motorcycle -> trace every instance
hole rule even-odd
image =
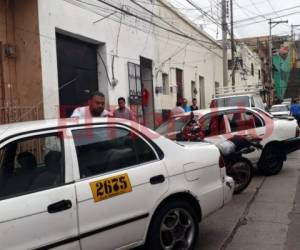
[[[256,150],[260,150],[263,148],[260,144],[261,139],[244,136],[234,136],[223,142],[216,144],[219,149],[224,161],[225,166],[227,175],[233,178],[235,182],[235,186],[234,191],[235,194],[241,193],[243,190],[247,188],[250,183],[253,176],[253,166],[251,162],[247,158],[243,157],[244,154],[248,154],[253,152]]]
[[[234,193],[237,194],[241,192],[248,187],[251,181],[254,172],[252,163],[248,159],[242,156],[245,154],[249,154],[257,150],[262,150],[262,146],[260,143],[261,139],[252,137],[248,135],[243,136],[241,135],[236,135],[220,143],[215,144],[219,149],[224,161],[225,166],[227,175],[233,178],[235,182],[235,186]],[[191,111],[191,116],[189,121],[179,134],[175,138],[179,141],[205,141],[205,133],[201,130],[197,120]]]

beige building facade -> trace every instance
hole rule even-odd
[[[167,20],[168,24],[162,22],[166,28],[171,29],[174,33],[160,29],[157,38],[159,41],[159,65],[156,71],[157,84],[162,87],[162,94],[158,96],[157,101],[163,109],[168,110],[172,109],[175,105],[177,100],[185,97],[191,105],[192,98],[196,98],[200,108],[208,108],[211,99],[214,98],[215,88],[223,85],[222,64],[222,47],[212,38],[201,29],[180,13],[171,5],[166,0],[160,0],[160,16],[163,20]]]

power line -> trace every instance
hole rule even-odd
[[[241,28],[239,27],[244,27],[250,25],[259,23],[264,22],[267,20],[269,19],[264,20],[256,21],[245,24],[240,25],[236,25],[236,27]],[[298,12],[294,12],[287,14],[279,16],[277,17],[280,18],[285,17],[293,15],[300,14],[300,11],[296,11]]]
[[[270,1],[271,0],[267,0],[267,1],[271,8],[277,16],[279,16],[277,12],[274,8]]]
[[[117,13],[117,11],[115,11],[111,13],[106,16],[105,16],[100,19],[93,22],[93,24],[95,24],[107,18],[108,18],[113,15]]]
[[[133,28],[148,34],[150,32],[151,32],[158,37],[160,37],[166,39],[163,35],[163,33],[154,32],[154,30],[152,29],[139,28],[138,26],[134,26],[123,21],[123,25],[124,24],[129,27]],[[73,4],[79,7],[96,14],[99,15],[100,15],[98,12],[93,9],[91,9],[84,5],[79,5],[72,2],[68,2],[71,0],[64,0],[71,4]],[[175,34],[172,38],[172,41],[176,41],[180,43],[185,43],[187,38],[183,39],[179,39],[180,37],[176,35]],[[112,20],[118,23],[119,23],[119,19],[114,19],[111,17],[107,18],[111,20]],[[98,7],[98,5],[94,5],[93,3],[92,7]],[[84,1],[80,1],[81,3],[85,3]],[[112,9],[108,9],[111,11],[112,11]],[[168,36],[167,40],[168,38],[169,40],[169,35]],[[216,45],[212,46],[215,47],[216,47]],[[89,5],[89,3],[86,4]],[[119,14],[121,14],[120,11]],[[169,34],[171,33],[167,33]]]
[[[203,42],[211,44],[213,44],[212,42],[209,42],[198,39],[196,39],[184,33],[178,32],[164,27],[155,23],[154,23],[147,19],[139,16],[127,10],[121,8],[105,1],[101,0],[97,0],[97,1],[102,3],[113,8],[122,12],[130,16],[132,16],[145,22],[164,30],[175,34],[192,40],[198,43],[202,46],[214,53],[219,57],[221,57],[221,56],[209,48],[198,42]],[[80,0],[76,0],[81,2],[83,2]],[[214,44],[216,45],[218,44],[216,43]]]
[[[262,15],[261,14],[261,13],[259,9],[257,7],[253,0],[250,0],[250,1],[254,7],[258,12],[261,16],[261,17],[266,18]]]
[[[149,29],[146,31],[145,29],[141,29],[137,27],[134,27],[131,25],[126,24],[123,20],[123,24],[133,28],[138,29],[146,33],[146,32],[151,32],[157,36],[157,39],[162,40],[168,41],[170,40],[170,38],[169,35],[167,37],[163,36],[163,33],[155,33],[153,30]],[[187,38],[183,39],[179,39],[179,36],[175,35],[171,38],[171,42],[175,43],[173,44],[179,44],[177,43],[183,44],[181,43],[186,43],[186,39],[191,40]],[[78,5],[76,4],[77,7],[83,8],[87,10],[87,11],[91,11],[96,14],[98,14],[98,13],[91,9],[84,7],[86,6]],[[189,49],[187,49],[187,50],[196,53],[201,54],[203,54],[198,52],[200,51]],[[118,23],[120,23],[118,18],[117,20],[111,18],[108,18]],[[95,4],[91,5],[94,7],[98,7],[98,5],[93,5]],[[86,2],[83,1],[77,0],[80,1],[81,3]],[[68,1],[70,0],[66,0],[64,1]],[[212,46],[215,47],[216,45]],[[74,3],[69,3],[72,4]],[[89,4],[88,2],[87,5]],[[191,44],[190,47],[192,46]],[[111,12],[111,9],[110,10]],[[195,47],[196,49],[196,46]]]
[[[276,12],[272,5],[270,1],[268,0],[268,2],[273,11],[273,12],[268,13],[264,14],[260,14],[262,13],[256,8],[259,12],[260,13],[259,15],[254,17],[250,17],[247,19],[236,21],[239,22],[247,22],[252,21],[260,17],[266,20],[261,21],[257,21],[252,23],[248,23],[247,25],[255,24],[258,23],[270,20],[266,17],[269,16],[271,16],[275,14],[277,15],[277,18],[285,17],[291,15],[296,14],[298,13],[289,13],[281,16],[280,17],[278,13],[293,9],[293,10],[298,7],[300,7],[300,5],[299,5],[292,7],[284,9],[277,11]],[[289,28],[291,27],[287,24],[283,24],[287,27]],[[246,26],[246,24],[244,25],[237,26],[240,27]],[[249,10],[248,11],[250,12],[255,14],[255,13]],[[251,1],[253,4],[255,3],[251,0]],[[239,7],[241,8],[240,5]]]
[[[268,16],[270,16],[274,15],[274,12],[267,12],[269,13],[265,13],[261,15],[249,16],[249,18],[243,19],[238,20],[233,23],[237,24],[235,23],[240,23],[250,21],[252,21],[262,16],[265,16],[262,18],[267,19]],[[283,12],[290,10],[293,10],[300,7],[300,5],[297,5],[295,6],[283,9],[277,10],[277,14]],[[237,2],[236,0],[235,3],[241,10],[245,10],[245,8],[241,7]],[[249,10],[248,10],[249,12],[253,13],[255,12],[253,12]]]
[[[168,25],[182,34],[186,34],[183,31],[171,24],[166,21],[160,16],[156,14],[151,11],[150,11],[141,5],[139,4],[134,0],[129,0],[132,2],[137,5],[141,8],[149,13],[153,16],[158,18]],[[212,50],[208,48],[202,44],[199,45],[201,45],[207,49],[214,53],[216,52],[211,51]]]
[[[196,42],[201,42],[209,44],[214,47],[220,46],[215,42],[210,42],[206,40],[197,39],[190,36],[191,35],[183,34],[178,34],[177,32],[167,29],[166,28],[159,25],[158,26],[158,27],[160,27],[164,30],[168,31],[171,33],[173,33],[178,36],[183,37],[187,39],[192,39]],[[99,5],[91,4],[91,3],[80,0],[73,0],[93,7],[100,7]],[[146,33],[148,31],[144,29],[140,29],[131,25],[126,24],[129,26],[133,28],[138,29]],[[146,19],[149,24],[157,27],[157,26],[157,25],[149,20]],[[141,19],[135,14],[129,16],[133,16],[137,19]],[[86,10],[91,11],[99,15],[98,13],[91,10],[92,9],[88,9]],[[115,21],[119,23],[119,20],[113,20]],[[161,34],[155,33],[156,35],[160,35]],[[110,9],[108,10],[112,11],[112,9]],[[111,19],[111,16],[110,18],[107,19]],[[84,7],[82,6],[81,6],[79,7]],[[118,12],[121,13],[121,12],[122,11]],[[203,43],[202,46],[204,46]],[[64,0],[66,1],[68,0]]]
[[[33,31],[17,26],[15,26],[15,29],[30,34],[38,36],[45,38],[54,42],[56,42],[56,37],[54,36],[46,35],[37,31]],[[119,19],[113,19],[111,16],[109,17],[102,15],[97,12],[92,11],[91,9],[87,9],[80,5],[79,5],[67,0],[63,0],[66,2],[73,5],[77,5],[75,6],[78,7],[86,9],[87,11],[91,11],[96,14],[100,16],[105,17],[108,19],[109,19],[118,23],[120,23]],[[178,39],[178,36],[175,37],[172,37],[172,43],[173,41],[175,42],[182,43],[186,41],[184,40]],[[155,35],[159,35],[160,38],[166,40],[167,38],[162,35],[160,32],[160,34],[156,33]],[[133,26],[123,22],[126,26],[137,29],[137,27]],[[142,29],[138,29],[141,31],[146,32],[147,30]],[[189,50],[197,53],[199,52],[195,50],[194,50]],[[0,21],[0,23],[5,24],[5,22],[4,21]],[[111,8],[106,10],[110,10],[111,12]],[[120,14],[120,12],[117,12],[117,14]],[[148,30],[148,32],[150,31],[152,30]],[[99,23],[99,20],[98,21]]]
[[[211,16],[205,11],[193,2],[190,0],[186,0],[186,2],[187,2],[192,6],[199,10],[199,12],[203,14],[205,16],[215,24],[221,27],[223,25],[220,23],[215,19]]]

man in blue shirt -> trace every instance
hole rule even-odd
[[[190,112],[191,110],[190,105],[189,107],[188,102],[186,98],[184,98],[183,101],[182,108],[183,108],[185,112]]]
[[[293,98],[292,103],[290,109],[291,114],[298,122],[299,124],[300,116],[300,106],[296,100],[294,99]]]

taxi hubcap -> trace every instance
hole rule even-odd
[[[165,216],[162,221],[160,229],[160,238],[161,244],[163,249],[168,250],[186,250],[190,249],[194,239],[195,235],[195,226],[192,218],[190,214],[186,210],[179,208],[175,208],[177,209],[170,210]]]

